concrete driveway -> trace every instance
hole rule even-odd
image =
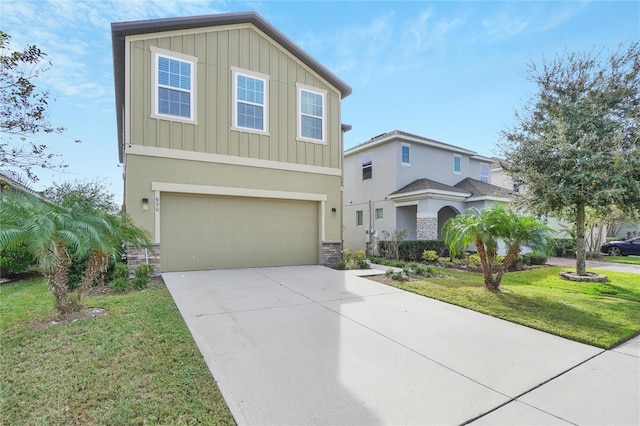
[[[605,351],[386,286],[347,272],[316,266],[286,267],[167,273],[162,275],[172,295],[238,424],[315,424],[462,424],[472,422],[483,424],[636,424],[640,423],[640,337],[613,351]]]

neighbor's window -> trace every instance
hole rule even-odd
[[[371,153],[367,153],[362,155],[362,179],[364,180],[373,178],[372,177],[372,155]]]
[[[480,181],[487,183],[489,182],[489,166],[485,164],[482,164],[480,168]]]
[[[267,126],[268,120],[268,109],[267,105],[268,93],[268,76],[243,70],[233,68],[234,79],[233,108],[233,127],[237,129],[256,131],[265,133],[268,132]]]
[[[403,143],[401,147],[401,163],[404,165],[409,165],[410,163],[410,145],[406,144]]]
[[[325,96],[326,92],[300,85],[298,85],[298,138],[302,140],[306,140],[314,142],[325,142]]]
[[[356,210],[356,225],[358,226],[362,226],[363,224],[363,212],[362,210],[358,210],[357,212]]]
[[[379,220],[383,219],[383,209],[381,208],[376,208],[375,211],[375,217],[378,221]]]
[[[454,173],[459,174],[461,173],[461,156],[457,155],[454,155]]]
[[[197,58],[152,47],[153,65],[153,112],[152,116],[182,120],[195,121],[195,73]]]

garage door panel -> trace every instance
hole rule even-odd
[[[313,264],[318,263],[319,237],[318,202],[241,197],[232,197],[162,193],[161,198],[161,263],[163,271],[210,269],[224,268]]]

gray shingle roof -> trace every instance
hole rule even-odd
[[[435,181],[426,178],[422,178],[416,180],[394,192],[390,195],[395,195],[414,192],[421,191],[430,190],[428,189],[442,191],[464,193],[469,193],[466,190],[454,187]]]
[[[507,189],[471,178],[465,178],[465,179],[457,183],[454,187],[472,194],[472,197],[490,196],[503,197],[511,197],[513,194]]]

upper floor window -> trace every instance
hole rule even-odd
[[[482,164],[480,168],[480,181],[488,183],[489,181],[489,166],[485,164]]]
[[[410,165],[410,145],[408,144],[403,143],[401,146],[401,163],[404,165]]]
[[[362,179],[364,180],[373,178],[372,177],[372,155],[371,153],[367,153],[362,155]]]
[[[376,208],[375,211],[375,218],[376,220],[380,220],[383,219],[383,208]]]
[[[325,100],[326,92],[313,88],[298,84],[298,139],[316,142],[325,142]]]
[[[363,211],[361,210],[357,210],[356,213],[356,226],[362,226],[363,224]]]
[[[454,157],[453,170],[455,174],[461,174],[461,156],[459,155],[455,155],[454,153]]]
[[[239,129],[267,133],[268,113],[268,76],[261,74],[244,70],[237,69],[232,66],[233,74],[233,127]]]
[[[197,58],[175,52],[168,51],[151,46],[153,61],[153,82],[152,99],[153,109],[152,116],[194,122],[195,118],[195,80]]]

